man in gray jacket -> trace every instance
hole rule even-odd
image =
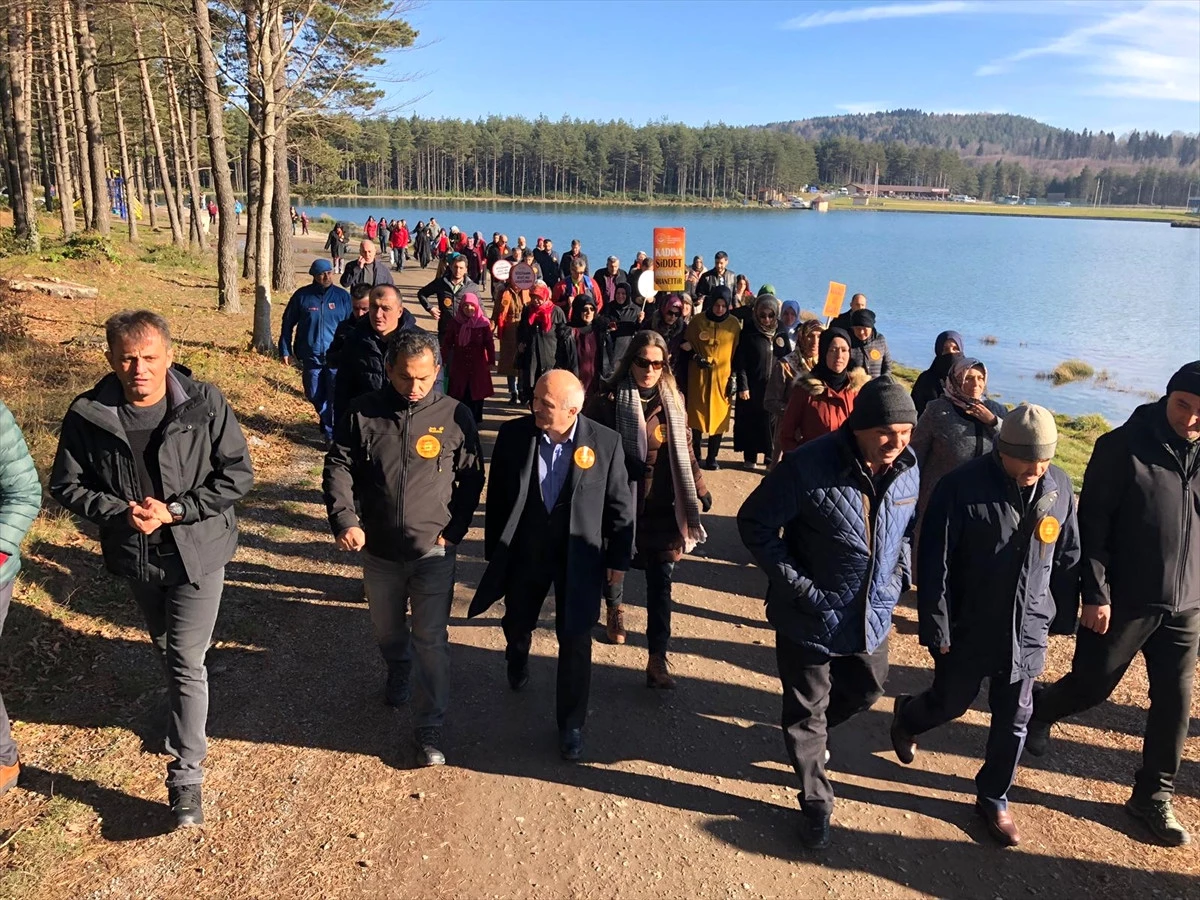
[[[20,428],[6,406],[0,401],[0,631],[3,627],[12,598],[13,581],[20,568],[20,546],[40,508],[41,488],[37,473]],[[0,796],[16,785],[19,774],[18,751],[11,734],[9,721],[2,697],[0,700]]]
[[[247,445],[231,409],[216,387],[191,379],[189,370],[174,364],[168,322],[153,312],[141,310],[120,312],[106,321],[107,357],[113,372],[72,402],[63,422],[48,491],[67,509],[97,525],[106,568],[125,579],[146,620],[152,643],[166,669],[170,710],[165,747],[171,757],[166,782],[176,828],[203,824],[201,788],[208,700],[206,658],[222,594],[225,568],[237,546],[234,504],[251,490],[253,475]]]

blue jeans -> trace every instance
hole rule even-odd
[[[456,547],[434,547],[424,556],[408,563],[381,559],[363,551],[364,582],[374,634],[389,670],[411,667],[414,657],[412,723],[415,728],[443,725],[449,699],[450,677],[448,626],[455,574]],[[411,605],[411,627],[407,616]]]
[[[318,415],[322,430],[327,440],[332,439],[334,419],[333,399],[336,370],[328,367],[316,360],[303,360],[303,388],[305,397],[312,403]]]

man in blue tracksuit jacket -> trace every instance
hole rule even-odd
[[[352,301],[348,291],[333,284],[332,265],[329,260],[316,259],[309,268],[314,282],[297,290],[289,300],[283,315],[278,352],[285,365],[290,365],[293,356],[300,361],[303,373],[303,388],[306,397],[315,407],[326,441],[332,440],[334,384],[337,370],[328,366],[326,357],[338,325],[352,315]]]
[[[776,656],[783,689],[782,724],[786,749],[801,783],[801,840],[809,849],[828,846],[834,794],[824,768],[828,730],[871,706],[882,694],[888,668],[887,648],[893,609],[910,583],[910,531],[914,523],[919,481],[916,459],[908,445],[917,416],[908,391],[885,375],[864,385],[844,426],[785,455],[743,504],[737,516],[741,538],[769,579],[765,614],[776,630]]]

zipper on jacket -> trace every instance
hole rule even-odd
[[[1178,612],[1182,599],[1188,551],[1190,544],[1190,530],[1192,518],[1190,507],[1190,495],[1191,491],[1186,470],[1182,470],[1181,475],[1183,499],[1182,510],[1181,544],[1177,569],[1177,575],[1174,601],[1172,605],[1173,612]]]
[[[409,427],[412,414],[412,404],[404,412],[404,421],[402,429],[402,441],[400,489],[397,501],[398,507],[399,533],[403,533],[404,525],[404,510],[409,452]]]

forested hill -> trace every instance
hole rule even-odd
[[[1025,116],[995,113],[955,114],[932,114],[913,108],[860,114],[823,117],[768,124],[765,128],[794,134],[812,141],[835,138],[848,138],[864,142],[899,142],[911,146],[922,146],[956,150],[963,156],[997,154],[1047,160],[1062,159],[1091,159],[1103,161],[1173,161],[1182,166],[1192,166],[1200,155],[1196,135],[1164,135],[1151,131],[1120,135],[1110,132],[1084,130],[1080,132],[1054,127]]]

